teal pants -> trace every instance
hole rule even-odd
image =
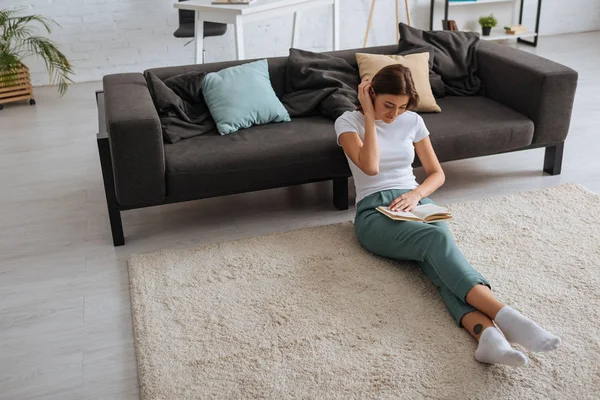
[[[386,190],[367,196],[358,203],[355,220],[355,230],[358,240],[365,249],[377,255],[393,259],[415,261],[438,289],[447,307],[459,326],[464,315],[477,309],[466,303],[466,295],[477,283],[491,287],[484,277],[471,266],[460,251],[448,227],[445,222],[425,223],[409,221],[395,221],[378,212],[375,207],[389,205],[393,199],[411,190],[407,189]],[[419,204],[434,203],[429,197],[421,199]]]

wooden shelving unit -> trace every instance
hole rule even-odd
[[[443,25],[444,29],[448,29],[448,20],[449,8],[457,7],[472,6],[483,4],[498,3],[504,3],[520,1],[520,7],[518,24],[521,24],[523,19],[524,0],[483,0],[461,1],[437,0],[431,0],[430,9],[430,30],[433,30],[433,20],[435,4],[437,3],[444,6],[444,16]],[[498,40],[517,39],[518,42],[533,46],[537,46],[539,31],[540,16],[542,0],[537,0],[537,7],[535,29],[533,32],[527,32],[519,34],[504,34],[504,32],[494,32],[489,36],[481,36],[481,39],[488,40]],[[532,42],[524,38],[533,38]]]
[[[508,34],[504,33],[504,30],[498,30],[492,29],[490,36],[481,36],[480,38],[483,40],[487,40],[491,41],[498,40],[504,40],[526,38],[530,38],[538,36],[535,32],[527,32],[516,34]]]
[[[3,109],[3,104],[12,102],[29,100],[30,105],[36,104],[33,94],[33,88],[31,83],[29,69],[24,65],[22,65],[14,71],[6,72],[0,72],[0,110]],[[15,75],[16,80],[12,80],[9,84],[4,81],[11,75]]]

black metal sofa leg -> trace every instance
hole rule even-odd
[[[349,208],[348,197],[348,178],[347,177],[343,178],[337,178],[333,179],[333,202],[335,207],[339,210],[346,210]]]
[[[117,201],[111,157],[108,137],[98,138],[97,140],[103,178],[108,211],[114,246],[121,246],[125,244],[120,209]]]
[[[545,150],[544,164],[543,171],[551,175],[557,175],[561,173],[564,146],[564,142],[556,145],[546,147]]]

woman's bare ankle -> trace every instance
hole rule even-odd
[[[477,341],[485,329],[489,327],[495,327],[495,325],[491,319],[486,315],[479,311],[474,311],[464,315],[461,320],[461,324]]]

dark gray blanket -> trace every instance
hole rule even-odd
[[[173,76],[163,81],[150,71],[145,71],[144,75],[160,119],[165,140],[170,143],[175,143],[180,140],[204,134],[217,132],[216,126],[203,97],[202,88],[205,72],[191,72]]]
[[[291,48],[286,68],[285,92],[281,100],[291,117],[297,117],[315,115],[322,115],[334,120],[346,111],[355,110],[359,104],[357,90],[360,80],[359,71],[343,59],[329,55]]]
[[[434,57],[432,69],[434,73],[440,75],[444,83],[446,95],[465,96],[479,94],[482,89],[482,82],[476,74],[477,68],[477,58],[476,53],[479,40],[479,34],[472,32],[450,31],[424,31],[411,27],[401,22],[399,28],[400,33],[399,52],[417,48],[428,47],[433,49]]]
[[[328,55],[295,49],[291,49],[286,69],[285,91],[281,100],[291,117],[322,115],[334,120],[347,110],[355,110],[358,105],[357,88],[360,82],[359,72],[346,61],[340,58]],[[216,127],[202,94],[202,85],[206,72],[190,72],[171,77],[163,81],[150,71],[146,71],[144,74],[161,122],[164,139],[171,144],[180,140],[208,133],[216,133]]]

